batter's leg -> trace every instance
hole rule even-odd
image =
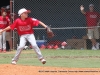
[[[2,35],[0,35],[0,53],[2,50]]]
[[[2,38],[3,38],[2,42],[3,40],[2,45],[3,45],[2,48],[3,46],[3,51],[6,52],[6,42],[5,35],[6,37],[6,32],[3,32],[2,36],[3,34]]]
[[[1,42],[2,44],[2,52],[3,50],[3,32],[2,34]]]
[[[12,60],[17,62],[21,53],[21,52],[23,49],[26,43],[26,40],[24,36],[22,35],[20,38],[20,43],[18,47],[15,55],[13,59]]]
[[[39,60],[40,58],[40,60],[44,65],[46,62],[46,60],[44,59],[40,50],[36,43],[35,37],[32,33],[31,35],[29,35],[27,39],[30,43],[32,46],[32,47],[36,53],[38,57]]]

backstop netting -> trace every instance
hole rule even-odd
[[[25,8],[31,10],[31,14],[30,12],[29,16],[37,19],[45,23],[46,25],[51,26],[52,29],[55,35],[53,38],[49,39],[46,34],[46,32],[44,28],[40,26],[33,28],[35,31],[35,33],[34,34],[37,41],[38,46],[41,47],[41,45],[46,45],[44,46],[51,45],[53,46],[56,45],[60,48],[61,48],[61,43],[65,41],[67,44],[66,49],[91,49],[92,44],[91,43],[87,36],[87,29],[85,17],[80,11],[80,5],[84,5],[85,9],[85,11],[89,10],[89,4],[91,4],[91,3],[95,5],[95,10],[99,12],[100,2],[96,0],[12,0],[13,5],[12,6],[12,13],[13,13],[17,14],[18,10],[22,8]],[[14,30],[13,35],[13,46],[15,50],[17,48],[17,44],[19,44],[19,37],[16,31],[17,30]],[[96,40],[99,42],[99,39]],[[28,43],[25,45],[29,45]]]

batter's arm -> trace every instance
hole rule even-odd
[[[80,10],[82,14],[86,14],[86,12],[84,10],[84,6],[82,4],[80,7]]]
[[[46,26],[43,22],[39,21],[39,24],[45,28],[47,28],[47,24]]]

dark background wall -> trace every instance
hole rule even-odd
[[[96,9],[94,10],[99,11],[100,11],[100,9],[99,0],[29,0],[31,1],[27,0],[14,0],[15,2],[14,7],[15,5],[14,10],[15,8],[15,13],[17,13],[17,12],[20,8],[24,8],[23,7],[31,10],[33,12],[29,15],[40,20],[44,22],[45,24],[50,25],[52,26],[50,27],[57,27],[55,28],[61,27],[59,28],[64,27],[85,27],[86,25],[85,18],[81,13],[79,8],[81,4],[82,5],[83,4],[85,8],[86,12],[88,9],[89,4],[93,3],[94,4]],[[86,35],[86,29],[72,29],[68,30],[53,30],[56,35],[54,38],[55,39],[59,39],[64,40],[68,38],[73,38],[71,37],[76,36],[78,38],[82,38],[82,36]],[[36,30],[35,34],[37,38],[38,34],[42,40],[42,36],[47,34],[43,33],[46,32],[41,30]]]
[[[9,5],[10,4],[10,0],[1,0],[0,5],[0,7]]]

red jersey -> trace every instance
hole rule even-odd
[[[11,18],[10,13],[10,11],[7,12],[7,17],[10,19]]]
[[[85,17],[86,15],[86,19],[87,25],[88,27],[95,26],[96,26],[98,21],[100,17],[100,14],[99,13],[94,11],[95,12],[86,12]]]
[[[10,20],[11,19],[10,12],[11,11],[7,11],[7,16]],[[12,30],[8,30],[5,32],[10,32]],[[9,25],[8,24],[8,26],[9,26]]]
[[[9,10],[7,13],[7,17],[10,19],[11,19],[10,12]],[[5,32],[10,32],[12,30],[8,30]],[[8,26],[9,26],[9,25],[8,24]]]
[[[0,16],[0,29],[4,29],[5,28],[9,25],[10,21],[8,17],[2,18],[4,17]]]
[[[35,19],[29,18],[24,19],[26,20],[21,20],[19,17],[18,20],[17,18],[11,26],[10,24],[10,28],[13,30],[15,27],[17,30],[19,35],[30,34],[34,33],[33,29],[31,29],[35,26],[38,26],[39,22],[40,21]]]

